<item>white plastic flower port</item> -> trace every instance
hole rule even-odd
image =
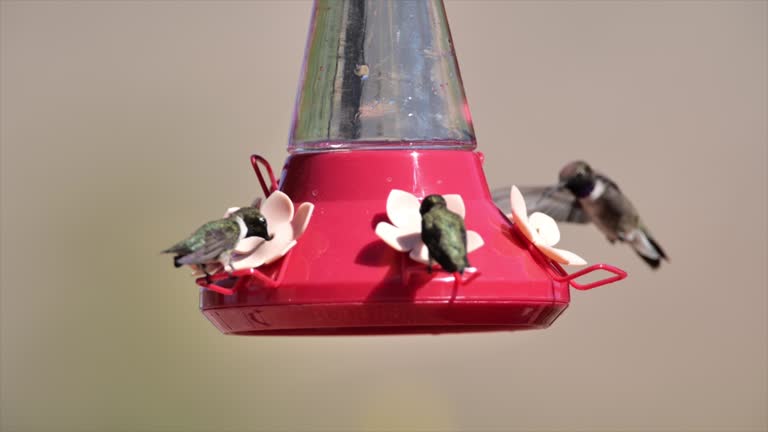
[[[560,234],[558,226],[554,219],[544,213],[536,212],[528,216],[525,200],[517,187],[513,185],[510,194],[510,199],[512,212],[509,216],[523,235],[541,251],[546,256],[560,264],[582,266],[588,264],[585,260],[573,252],[552,247],[560,241]]]

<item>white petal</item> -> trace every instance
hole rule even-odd
[[[293,231],[294,231],[293,235],[294,239],[298,239],[302,235],[306,229],[308,225],[314,210],[314,205],[310,203],[306,202],[298,206],[295,213],[294,218],[292,222]]]
[[[537,241],[538,233],[529,227],[527,219],[522,218],[518,217],[513,212],[513,220],[515,224],[518,228],[529,241],[533,242]]]
[[[588,264],[585,260],[576,254],[566,250],[554,248],[543,244],[537,244],[536,246],[547,256],[553,260],[561,264],[569,265],[582,266]]]
[[[292,202],[286,194],[280,191],[275,191],[264,201],[260,210],[267,220],[270,229],[272,225],[289,222],[293,219],[294,211],[294,207]]]
[[[264,264],[269,264],[284,256],[291,249],[298,243],[294,240],[284,246],[282,250],[277,254],[273,255],[265,260]]]
[[[446,200],[447,208],[453,212],[458,214],[462,219],[465,218],[466,212],[465,206],[463,200],[460,195],[456,194],[448,194],[442,196]]]
[[[253,255],[246,256],[241,259],[232,261],[232,268],[235,270],[239,270],[251,268],[255,268],[261,266],[264,262],[263,256],[257,256]]]
[[[417,244],[411,251],[409,255],[410,258],[415,261],[424,264],[429,264],[429,253],[427,248],[425,244],[419,239]]]
[[[560,233],[556,221],[550,216],[540,212],[535,212],[529,216],[529,227],[536,232],[539,238],[538,240],[549,246],[554,246],[560,239]]]
[[[404,230],[385,222],[380,222],[376,227],[375,232],[384,242],[394,249],[400,252],[407,252],[413,249],[420,240],[420,233],[411,232]]]
[[[515,216],[527,220],[527,209],[526,205],[525,200],[520,191],[514,184],[511,189],[510,196],[510,201],[512,212]]]
[[[418,199],[413,195],[407,192],[401,190],[393,189],[388,196],[386,204],[386,209],[387,215],[391,223],[402,229],[413,232],[420,232],[421,228],[421,216],[419,212],[420,203]]]
[[[513,221],[528,240],[533,242],[535,238],[535,231],[530,228],[528,224],[527,210],[524,198],[517,187],[513,185],[511,190],[510,197]]]
[[[240,209],[238,208],[240,207],[232,207],[228,208],[223,217],[224,218],[226,218],[230,216],[230,215]]]
[[[478,249],[484,245],[484,241],[481,236],[477,232],[473,231],[467,231],[467,253],[473,252],[473,251]]]
[[[239,254],[247,254],[251,252],[262,243],[265,242],[265,239],[258,237],[252,236],[239,241],[235,246],[234,251]]]

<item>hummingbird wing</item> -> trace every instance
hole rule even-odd
[[[595,172],[595,178],[601,180],[606,186],[615,188],[617,191],[621,192],[621,191],[617,184],[612,180],[610,178],[599,172]]]
[[[233,250],[238,241],[240,228],[235,221],[226,221],[232,223],[222,229],[209,230],[205,233],[204,240],[201,246],[196,250],[177,259],[176,263],[180,265],[201,264],[209,263],[217,260],[222,253]]]
[[[468,265],[466,245],[466,231],[463,220],[460,216],[446,209],[433,209],[422,216],[422,240],[427,247],[431,258],[438,262],[443,269],[449,272],[462,272]]]
[[[190,253],[191,250],[186,239],[185,239],[167,249],[164,250],[160,253],[185,254]]]
[[[578,199],[566,189],[559,189],[555,186],[524,186],[519,188],[526,202],[528,213],[539,212],[545,213],[557,221],[563,222],[580,223],[586,223],[590,222],[589,216],[583,209]],[[492,191],[492,196],[493,200],[499,208],[507,214],[511,211],[510,196],[509,188],[497,188]]]

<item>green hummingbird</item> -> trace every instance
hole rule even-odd
[[[211,221],[203,225],[187,238],[161,252],[176,254],[174,258],[174,266],[179,267],[186,265],[200,265],[205,272],[205,264],[218,262],[225,266],[231,265],[231,255],[237,243],[244,238],[256,236],[269,241],[274,237],[268,234],[267,220],[256,207],[243,207],[232,213],[225,218]]]
[[[429,252],[429,269],[431,270],[433,260],[438,262],[444,270],[453,273],[457,272],[463,274],[464,269],[470,266],[467,257],[467,236],[465,226],[462,217],[448,209],[445,199],[440,195],[435,194],[425,197],[420,206],[420,213],[422,217],[422,226],[421,237]]]

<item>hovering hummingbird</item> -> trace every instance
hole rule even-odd
[[[659,267],[662,259],[669,260],[663,250],[653,238],[640,219],[637,210],[611,179],[593,170],[585,161],[574,161],[564,166],[559,173],[559,182],[556,186],[542,187],[528,187],[520,188],[530,212],[538,211],[547,214],[557,221],[580,223],[593,223],[607,238],[612,243],[619,241],[628,243],[642,259],[654,269]],[[509,189],[498,189],[493,192],[494,201],[500,206],[509,200]]]
[[[463,274],[464,269],[469,266],[467,255],[467,235],[462,217],[448,209],[445,199],[440,195],[428,195],[421,204],[420,211],[422,218],[422,226],[421,237],[429,252],[429,269],[431,270],[433,260],[438,262],[444,270],[453,273],[457,272]]]
[[[268,241],[273,237],[268,234],[266,219],[256,207],[242,207],[225,218],[209,222],[203,225],[187,238],[161,252],[177,254],[174,258],[174,266],[179,267],[186,265],[199,265],[207,275],[206,265],[217,261],[225,267],[231,264],[231,255],[237,243],[244,238],[254,236],[263,238]]]

